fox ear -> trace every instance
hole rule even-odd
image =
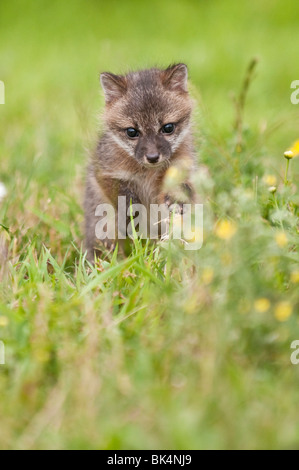
[[[110,103],[122,97],[126,93],[127,87],[126,81],[125,77],[106,72],[100,74],[100,79],[101,85],[103,89],[106,103]]]
[[[188,69],[186,65],[182,63],[176,64],[167,68],[167,69],[162,72],[162,82],[164,86],[173,91],[187,92]]]

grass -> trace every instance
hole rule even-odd
[[[228,2],[179,1],[174,3],[153,1],[149,6],[133,0],[102,2],[73,0],[68,7],[62,2],[11,1],[3,0],[0,6],[0,78],[6,84],[6,104],[0,107],[0,181],[5,184],[9,195],[0,203],[0,338],[5,344],[6,364],[0,366],[0,447],[4,449],[162,449],[299,448],[298,400],[299,368],[290,363],[291,343],[299,338],[298,256],[298,158],[292,159],[286,181],[284,152],[298,136],[299,108],[290,103],[290,84],[296,77],[299,5],[292,1],[272,1]],[[178,244],[165,242],[152,246],[136,243],[129,259],[105,261],[95,269],[87,265],[82,248],[82,198],[86,157],[96,140],[98,125],[97,114],[103,105],[97,78],[100,70],[119,71],[182,60],[189,64],[192,93],[196,101],[195,125],[199,162],[209,170],[196,175],[195,184],[204,202],[204,245],[200,251],[185,251]],[[260,59],[249,84],[244,108],[242,82],[249,61],[257,55]]]

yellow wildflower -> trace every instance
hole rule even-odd
[[[232,257],[229,252],[228,254],[227,252],[221,255],[221,260],[223,265],[226,266],[230,266],[232,263]]]
[[[166,175],[166,177],[172,180],[174,180],[178,178],[179,174],[179,172],[177,168],[173,166],[172,166],[167,170]]]
[[[290,150],[285,152],[284,153],[284,157],[289,160],[293,158],[294,158],[294,153]]]
[[[281,248],[285,247],[288,243],[288,239],[286,233],[282,231],[281,231],[277,233],[275,237],[275,240],[278,246]]]
[[[213,268],[209,267],[208,267],[204,269],[202,275],[202,281],[204,285],[206,285],[210,284],[213,280],[214,276],[214,272]]]
[[[275,194],[277,190],[277,187],[276,186],[272,186],[268,188],[268,191],[273,194]]]
[[[266,298],[260,298],[255,301],[254,306],[255,310],[260,313],[264,313],[268,311],[269,310],[271,305],[270,301]]]
[[[277,179],[275,175],[274,175],[268,174],[270,175],[265,175],[263,178],[264,183],[270,187],[276,186],[277,182]]]
[[[8,324],[8,318],[5,316],[0,316],[0,327],[6,327]]]
[[[189,243],[195,243],[202,242],[203,238],[203,233],[202,229],[196,227],[194,231],[190,231],[186,230],[184,232],[184,239],[188,240]]]
[[[34,351],[34,357],[38,362],[43,363],[48,362],[50,358],[50,355],[48,351],[44,349],[38,348]]]
[[[291,274],[290,278],[292,283],[299,283],[299,271],[297,270],[298,271],[293,271]]]
[[[198,307],[199,301],[197,297],[193,295],[193,296],[188,299],[184,306],[184,311],[188,314],[194,314],[198,309]]]
[[[283,302],[278,303],[275,309],[275,317],[278,321],[283,322],[287,320],[291,316],[293,309],[293,308],[290,302],[286,301],[281,301]]]
[[[299,140],[298,140],[295,142],[294,143],[289,150],[293,153],[294,157],[299,156]]]
[[[222,220],[216,225],[215,232],[218,238],[222,239],[223,240],[230,240],[235,234],[237,230],[236,224],[226,219],[227,220]]]

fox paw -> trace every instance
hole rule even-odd
[[[178,214],[181,215],[185,213],[186,212],[184,207],[185,203],[183,202],[176,202],[172,200],[169,196],[166,196],[165,199],[165,204],[167,207],[170,213]]]

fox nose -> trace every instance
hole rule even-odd
[[[147,154],[146,157],[147,161],[152,164],[157,163],[159,159],[159,154],[157,153],[153,153],[155,154]]]

